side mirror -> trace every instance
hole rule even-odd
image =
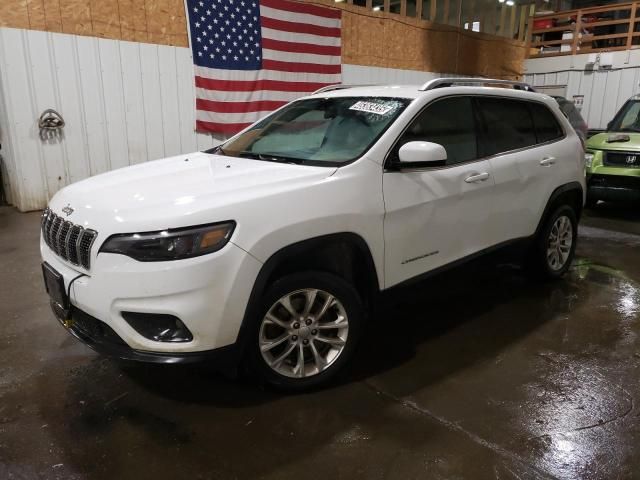
[[[424,167],[443,166],[447,158],[447,154],[445,149],[442,145],[430,142],[422,141],[414,141],[404,144],[399,151],[399,162],[398,166],[402,168],[413,167]]]

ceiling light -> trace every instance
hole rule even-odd
[[[510,6],[514,6],[514,0],[506,0],[506,5]]]
[[[374,8],[373,6],[373,11],[381,11],[382,7],[380,6],[375,6]]]

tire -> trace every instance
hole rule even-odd
[[[248,347],[250,367],[266,383],[279,389],[289,391],[304,391],[325,385],[339,373],[352,358],[362,333],[365,313],[362,302],[354,287],[341,278],[324,272],[309,271],[285,276],[277,280],[263,295],[258,315],[252,321]],[[300,362],[300,351],[305,363]]]
[[[568,205],[562,205],[547,216],[535,240],[529,259],[529,269],[537,278],[545,280],[553,280],[561,278],[568,270],[574,257],[577,241],[577,218],[574,209]],[[556,246],[555,251],[551,243]],[[558,232],[561,237],[558,239]]]

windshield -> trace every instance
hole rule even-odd
[[[636,100],[631,100],[626,103],[616,115],[608,128],[609,131],[624,132],[640,132],[640,101]]]
[[[216,149],[212,153],[238,157],[254,158],[260,160],[333,166],[349,162],[362,156],[394,121],[409,103],[408,99],[367,97],[336,97],[332,98],[317,98],[295,101],[257,123],[248,130],[230,140]]]

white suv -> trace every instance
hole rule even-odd
[[[438,79],[419,87],[332,87],[286,105],[214,149],[142,164],[103,174],[66,187],[55,195],[42,217],[41,250],[45,280],[55,314],[74,335],[98,351],[127,359],[164,363],[190,362],[212,357],[235,362],[245,360],[267,383],[300,390],[326,382],[348,363],[366,324],[367,312],[381,291],[396,287],[501,246],[526,241],[528,265],[544,277],[558,278],[569,268],[576,245],[577,222],[585,199],[584,152],[579,138],[552,98],[533,92],[525,84],[485,79]]]

